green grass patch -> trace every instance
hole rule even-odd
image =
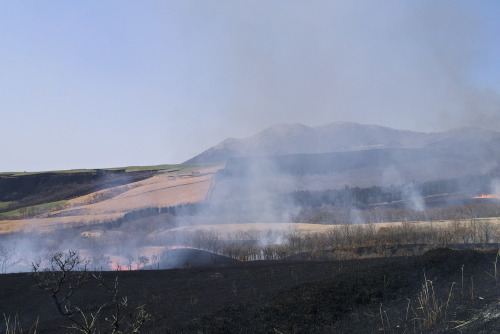
[[[11,176],[22,176],[33,175],[51,173],[63,174],[76,173],[93,173],[97,171],[98,170],[92,169],[76,169],[74,170],[64,170],[50,171],[30,172],[4,172],[0,173],[0,175]]]
[[[108,168],[103,169],[105,170],[116,171],[121,170],[127,172],[149,171],[158,171],[162,170],[169,171],[167,170],[177,169],[179,165],[155,165],[151,166],[130,166],[126,167]]]
[[[57,173],[61,174],[76,173],[94,173],[100,170],[113,171],[135,172],[144,171],[159,171],[168,173],[171,172],[177,172],[188,173],[195,170],[202,168],[207,168],[219,166],[224,165],[221,163],[197,163],[193,164],[165,164],[161,165],[141,166],[135,166],[119,167],[96,169],[83,169],[61,170],[50,171],[28,172],[0,172],[0,175],[9,176],[17,176],[32,175],[48,173]]]
[[[123,170],[126,172],[151,171],[159,171],[167,173],[177,172],[188,173],[195,170],[202,168],[208,168],[223,165],[219,163],[198,163],[196,164],[170,164],[172,165],[166,164],[162,165],[142,166],[134,166],[111,168],[107,168],[103,170]]]
[[[62,208],[67,202],[67,200],[58,201],[31,206],[25,207],[10,211],[2,213],[0,213],[0,216],[8,217],[27,216],[31,216],[45,212],[47,212],[58,208]]]
[[[14,202],[0,202],[0,210],[4,210],[8,208],[11,204],[16,203]]]

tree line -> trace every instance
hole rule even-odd
[[[363,209],[375,204],[392,203],[406,200],[413,195],[417,195],[423,197],[440,194],[448,194],[460,192],[488,193],[490,190],[491,175],[481,175],[477,176],[470,176],[460,179],[453,179],[419,182],[415,181],[410,183],[385,186],[357,187],[351,187],[347,185],[340,189],[316,190],[296,190],[283,196],[292,199],[293,203],[301,207],[306,207],[315,208],[327,205],[337,208],[350,208],[355,207],[359,209]]]

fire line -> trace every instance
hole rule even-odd
[[[500,199],[500,194],[484,194],[476,196],[473,198],[478,199]]]

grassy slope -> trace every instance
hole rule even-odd
[[[60,201],[52,202],[36,205],[25,207],[10,211],[2,213],[0,213],[0,216],[9,217],[22,216],[20,215],[31,213],[37,213],[46,212],[55,209],[63,207],[67,202],[67,200],[62,200]]]
[[[67,170],[49,171],[29,172],[0,172],[0,176],[4,175],[5,176],[19,176],[36,175],[50,173],[92,173],[98,171],[94,169],[76,169],[74,170]]]
[[[22,176],[43,174],[50,173],[72,174],[73,173],[94,173],[99,170],[114,171],[135,172],[140,171],[152,171],[175,172],[177,171],[188,172],[201,168],[205,168],[217,166],[222,165],[219,163],[195,163],[193,164],[168,164],[145,166],[137,166],[117,167],[97,169],[83,169],[61,170],[48,171],[30,172],[0,172],[0,176]]]
[[[8,207],[4,205],[4,212],[0,214],[1,233],[11,232],[15,230],[23,230],[29,225],[30,218],[36,216],[37,224],[40,228],[44,226],[49,227],[57,223],[86,223],[94,221],[101,221],[118,218],[130,211],[150,207],[176,206],[180,204],[196,202],[204,199],[209,188],[212,175],[219,165],[213,164],[190,164],[188,165],[170,165],[135,167],[126,167],[121,170],[132,173],[140,173],[158,169],[159,173],[149,174],[147,178],[136,180],[132,178],[126,183],[121,183],[116,186],[86,193],[77,197],[69,198],[33,205],[19,206],[8,211]],[[120,177],[127,176],[123,172]],[[67,208],[60,209],[64,204]],[[75,183],[75,187],[80,185]]]
[[[0,202],[0,210],[3,210],[8,208],[9,206],[10,204],[11,206],[12,202]]]

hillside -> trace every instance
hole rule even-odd
[[[388,186],[440,180],[459,179],[475,175],[484,175],[493,184],[499,173],[500,149],[500,132],[473,128],[463,128],[437,133],[423,133],[397,130],[380,126],[349,123],[333,123],[325,126],[309,127],[298,124],[283,124],[273,126],[253,136],[242,139],[228,139],[188,161],[226,160],[225,168],[218,173],[211,194],[211,200],[221,203],[231,212],[233,208],[266,207],[266,211],[254,209],[253,213],[269,212],[284,206],[283,213],[290,210],[291,205],[276,201],[274,196],[300,190],[320,191],[330,189],[340,189],[346,186],[357,187]],[[410,191],[412,198],[420,198],[418,192]],[[478,190],[478,186],[469,186],[466,191]]]
[[[473,149],[481,148],[478,153],[485,154],[500,143],[500,132],[475,128],[466,128],[456,129],[444,132],[428,133],[398,130],[386,127],[374,125],[365,125],[354,123],[332,123],[324,126],[310,127],[300,124],[280,124],[272,126],[250,137],[241,139],[229,138],[185,162],[188,163],[213,162],[223,162],[233,157],[266,156],[301,154],[310,154],[353,151],[370,149],[397,148],[423,148],[458,151],[469,151]]]
[[[144,325],[145,333],[375,333],[440,333],[444,332],[489,333],[498,326],[498,244],[500,240],[500,133],[471,128],[428,134],[348,123],[337,123],[312,129],[298,124],[274,126],[247,140],[228,140],[200,159],[223,159],[226,163],[213,163],[40,173],[3,173],[0,177],[0,273],[0,286],[0,314],[6,314],[0,332],[13,324],[27,330],[39,319],[37,332],[66,333],[67,317],[57,312],[52,299],[33,282],[35,276],[16,272],[32,270],[32,263],[47,263],[74,251],[88,270],[102,271],[96,281],[88,274],[70,302],[84,312],[97,312],[99,326],[105,327],[112,310],[101,278],[110,283],[118,276],[120,296],[127,296],[129,316],[138,313],[141,307],[152,316]]]
[[[225,215],[229,222],[249,222],[255,217],[275,221],[290,220],[290,213],[302,209],[294,203],[286,203],[287,193],[304,190],[319,191],[344,188],[400,185],[427,181],[457,179],[473,175],[491,176],[491,193],[499,174],[500,148],[500,133],[476,128],[462,128],[439,133],[423,133],[397,130],[381,126],[350,123],[333,123],[325,126],[309,127],[299,124],[282,124],[273,126],[251,137],[243,139],[229,139],[188,161],[226,160],[225,165],[216,163],[192,164],[36,173],[0,173],[0,231],[27,230],[35,227],[44,229],[64,225],[71,226],[115,221],[134,211],[159,209],[208,201],[218,208],[202,215],[211,215],[215,221]],[[412,190],[407,193],[407,200],[421,199],[418,191]],[[460,191],[475,192],[482,187],[472,186]],[[462,194],[465,200],[471,196]]]
[[[93,223],[93,224],[117,219],[129,212],[146,208],[167,207],[190,203],[196,203],[204,200],[210,187],[212,176],[222,166],[210,165],[167,165],[154,170],[133,170],[128,172],[124,169],[112,170],[80,171],[57,173],[51,172],[45,173],[9,175],[0,175],[0,233],[36,229],[44,230],[54,228],[63,224],[70,226]]]

